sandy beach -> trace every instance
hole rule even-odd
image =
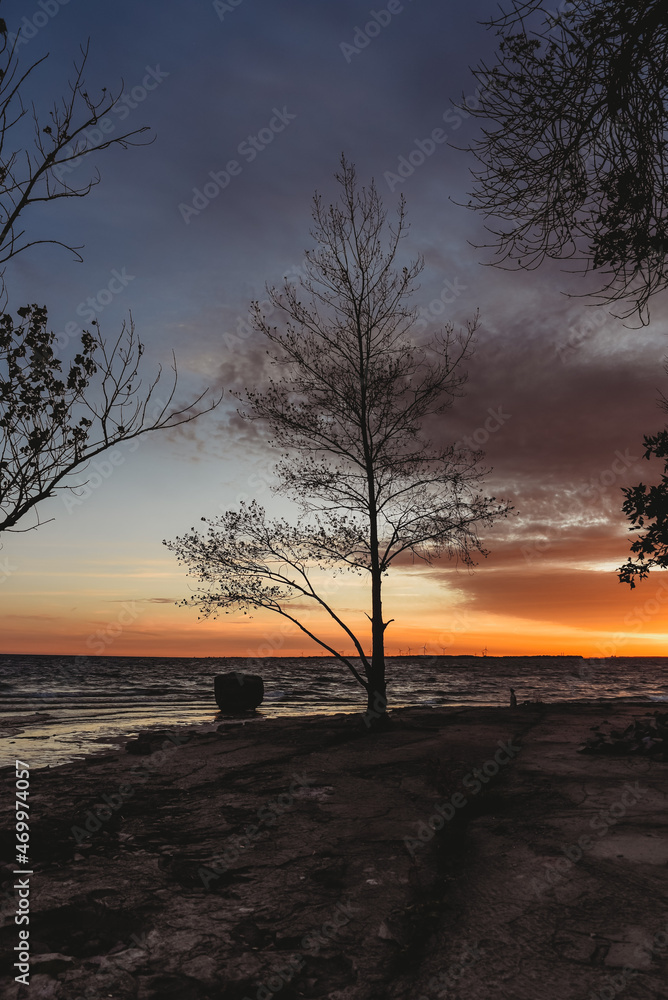
[[[307,997],[334,1000],[416,1000],[446,996],[455,1000],[586,1000],[623,995],[624,1000],[665,996],[668,949],[668,838],[666,834],[667,764],[645,758],[582,755],[576,749],[600,721],[627,722],[656,706],[545,705],[532,708],[401,709],[387,732],[369,734],[356,714],[266,720],[216,731],[179,730],[144,735],[121,751],[30,774],[30,876],[13,876],[14,769],[3,771],[3,995],[9,998],[230,1000]],[[14,981],[20,927],[13,920],[20,877],[29,890],[30,986]]]

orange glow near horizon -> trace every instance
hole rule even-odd
[[[503,655],[668,656],[668,573],[654,572],[633,590],[619,583],[614,570],[627,545],[626,538],[602,532],[588,539],[555,540],[549,555],[527,561],[517,540],[501,536],[490,542],[490,555],[471,571],[446,561],[395,566],[384,583],[384,617],[390,620],[385,643],[387,656],[410,655]],[[95,552],[74,535],[62,539],[57,525],[47,534],[11,538],[6,544],[7,565],[17,568],[2,584],[0,615],[0,653],[106,656],[246,657],[330,655],[290,622],[271,612],[221,614],[219,618],[199,621],[197,609],[176,606],[195,586],[167,552],[150,540],[103,540]],[[370,652],[370,626],[365,614],[369,596],[364,578],[345,575],[318,579],[326,597],[361,640],[366,654]],[[324,614],[297,608],[307,626],[341,653],[355,655],[351,642]]]
[[[450,655],[471,654],[504,655],[663,656],[668,644],[668,578],[645,582],[632,592],[608,572],[544,569],[539,572],[481,571],[456,580],[454,592],[426,572],[397,572],[386,592],[385,615],[396,619],[386,632],[386,655]],[[269,612],[247,617],[238,613],[198,622],[195,609],[179,608],[169,598],[124,597],[108,582],[109,592],[102,597],[90,593],[44,593],[33,597],[30,615],[19,597],[5,602],[2,653],[114,656],[249,657],[330,655],[289,622]],[[350,639],[341,644],[328,619],[312,614],[307,625],[342,654],[355,655]],[[361,639],[366,653],[370,650],[369,628],[362,611],[347,608],[345,617]]]
[[[258,646],[220,632],[214,635],[208,630],[200,628],[198,636],[189,630],[173,629],[168,640],[159,641],[155,634],[133,631],[104,648],[96,647],[92,650],[81,636],[24,634],[7,630],[1,654],[89,656],[215,658],[230,657],[257,659],[268,657],[328,657],[332,655],[307,638],[302,641],[297,635],[269,653],[266,632],[258,635]],[[461,640],[445,648],[438,641],[438,633],[405,634],[401,640],[387,640],[386,657],[393,657],[410,656],[443,656],[476,655],[499,656],[580,655],[586,657],[630,656],[658,657],[667,655],[668,635],[634,634],[620,638],[604,633],[581,633],[556,636],[545,629],[536,629],[530,634],[506,633],[494,631],[462,633]],[[338,651],[353,658],[359,655],[350,647],[340,647]],[[370,653],[369,645],[364,644],[365,652]]]

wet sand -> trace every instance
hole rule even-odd
[[[582,1000],[622,995],[625,1000],[668,996],[668,816],[666,812],[668,764],[644,758],[579,755],[576,748],[602,719],[623,723],[657,706],[600,707],[566,704],[531,708],[400,709],[387,732],[368,733],[357,715],[276,719],[210,732],[179,730],[131,742],[126,750],[31,774],[30,987],[15,983],[11,955],[19,939],[14,917],[13,769],[2,771],[4,884],[1,985],[6,998],[231,1000],[308,997],[335,1000],[416,1000],[446,996],[452,1000]]]

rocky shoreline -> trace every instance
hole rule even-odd
[[[567,704],[516,708],[400,709],[386,732],[369,733],[352,714],[265,720],[261,724],[143,735],[118,752],[32,773],[30,803],[30,986],[15,982],[12,966],[20,928],[14,923],[14,769],[2,771],[3,862],[2,990],[8,1000],[69,1000],[111,997],[117,1000],[259,1000],[305,998],[337,1000],[418,1000],[446,996],[455,1000],[586,1000],[623,995],[624,1000],[663,996],[668,962],[667,764],[642,758],[585,756],[576,749],[604,718],[624,724],[656,706],[595,706]]]

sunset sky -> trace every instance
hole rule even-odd
[[[479,124],[452,112],[452,101],[476,97],[470,66],[493,59],[494,36],[478,23],[497,9],[496,2],[428,4],[426,0],[405,0],[375,7],[353,0],[325,4],[299,0],[161,1],[2,3],[10,32],[25,19],[31,36],[19,50],[25,62],[51,54],[38,73],[35,99],[44,110],[63,91],[80,44],[90,37],[89,91],[124,88],[128,100],[113,119],[114,133],[150,125],[156,140],[144,148],[111,149],[83,161],[70,180],[83,183],[98,165],[103,179],[87,198],[36,207],[25,219],[29,232],[82,245],[83,265],[55,246],[37,247],[10,262],[7,273],[11,312],[28,301],[47,305],[53,330],[82,329],[95,311],[104,334],[112,338],[130,311],[146,348],[146,377],[176,353],[182,399],[207,387],[226,393],[219,410],[184,429],[119,447],[114,467],[102,455],[87,473],[95,487],[43,504],[40,530],[4,535],[0,555],[0,651],[122,655],[314,655],[319,649],[269,614],[198,622],[197,611],[174,606],[190,593],[188,579],[162,543],[246,497],[284,513],[269,490],[275,456],[254,428],[240,427],[230,390],[261,383],[267,365],[261,336],[246,334],[250,301],[299,267],[308,246],[312,194],[337,197],[333,177],[342,151],[355,163],[362,183],[373,177],[391,212],[402,192],[407,200],[411,251],[427,261],[414,302],[434,333],[449,319],[461,327],[479,308],[481,323],[466,396],[428,428],[433,439],[445,444],[469,437],[484,448],[491,472],[485,491],[514,503],[516,513],[482,536],[490,553],[472,572],[445,562],[397,567],[386,581],[387,652],[470,653],[580,653],[587,656],[668,654],[668,574],[655,573],[632,592],[613,572],[628,556],[629,540],[620,487],[658,478],[658,470],[642,459],[642,437],[666,425],[657,399],[668,386],[664,368],[668,306],[665,295],[654,298],[650,327],[631,330],[608,311],[562,293],[584,293],[586,282],[550,263],[529,274],[485,267],[483,220],[463,206],[470,186],[470,156],[444,141],[403,179],[397,169],[439,127],[457,147],[473,141]],[[357,577],[340,578],[333,599],[365,636],[367,597]],[[108,305],[98,301],[116,273],[123,287]],[[214,175],[226,186],[208,199],[201,193]],[[333,642],[336,634],[314,616],[308,621]],[[65,361],[77,350],[74,337],[61,353]]]

